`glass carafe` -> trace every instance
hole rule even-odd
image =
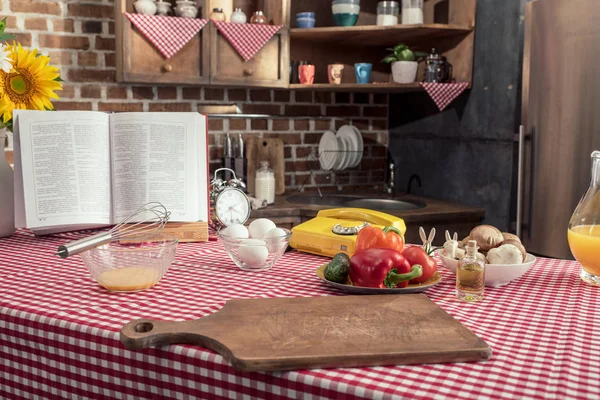
[[[580,201],[571,218],[569,223],[568,236],[569,245],[574,257],[582,266],[580,276],[582,280],[593,285],[600,286],[600,151],[594,151],[591,156],[592,158],[592,165],[590,186],[585,194]]]

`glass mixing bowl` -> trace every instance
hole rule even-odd
[[[82,260],[92,276],[98,283],[109,291],[128,292],[146,290],[158,283],[168,270],[175,256],[178,240],[175,236],[163,234],[144,237],[140,237],[133,240],[124,239],[119,241],[115,241],[81,253]]]

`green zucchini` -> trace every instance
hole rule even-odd
[[[327,265],[324,270],[324,275],[325,279],[333,282],[342,283],[346,283],[349,274],[350,268],[350,260],[347,254],[343,253],[339,253],[333,257],[333,258]]]

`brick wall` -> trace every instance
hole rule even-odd
[[[198,106],[204,104],[236,104],[244,113],[273,115],[278,117],[265,119],[209,118],[211,170],[218,167],[222,151],[223,134],[227,132],[262,137],[281,137],[285,143],[286,171],[286,187],[289,191],[312,188],[316,185],[338,187],[376,185],[384,180],[386,149],[388,138],[387,126],[388,96],[383,94],[309,92],[280,90],[225,88],[206,88],[175,86],[147,86],[119,84],[115,82],[115,66],[114,5],[110,0],[69,1],[2,0],[0,13],[7,18],[7,31],[15,34],[22,45],[35,47],[52,58],[52,63],[60,67],[62,76],[65,81],[60,101],[55,102],[57,110],[144,111],[196,111]],[[318,164],[309,161],[311,151],[316,151],[320,137],[324,131],[336,129],[346,123],[354,124],[362,131],[365,144],[364,161],[356,168],[336,173],[320,171],[311,176],[310,169]]]

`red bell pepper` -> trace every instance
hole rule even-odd
[[[410,283],[421,283],[425,282],[431,278],[437,271],[437,264],[436,260],[429,255],[423,248],[416,246],[406,247],[402,253],[406,260],[412,265],[422,265],[423,272],[421,276],[411,279]]]
[[[355,252],[365,249],[374,248],[393,249],[397,251],[402,252],[404,248],[404,239],[400,230],[393,226],[387,226],[383,229],[373,226],[368,226],[361,229],[358,234],[355,246]]]
[[[411,279],[419,277],[422,273],[422,267],[418,265],[411,266],[402,254],[396,250],[388,249],[377,249],[372,248],[362,250],[354,254],[350,259],[350,268],[349,275],[354,286],[382,288],[406,287]]]

